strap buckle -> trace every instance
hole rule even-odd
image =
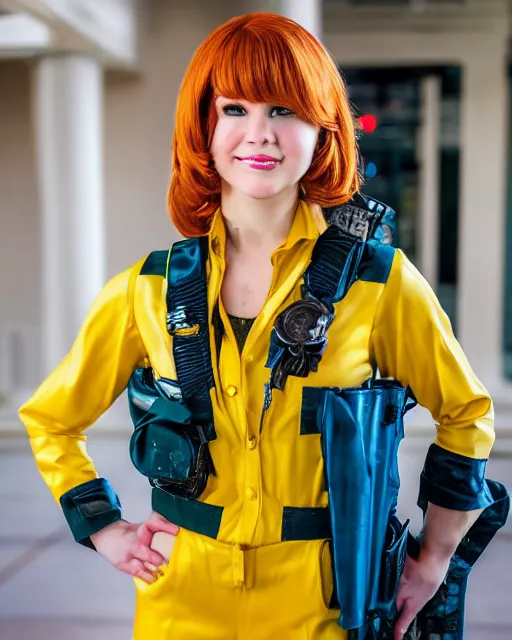
[[[173,336],[186,336],[199,334],[200,326],[186,309],[183,305],[179,305],[174,310],[167,312],[167,317],[166,324],[169,334]]]

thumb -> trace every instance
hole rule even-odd
[[[167,533],[176,536],[179,530],[179,527],[165,519],[161,515],[154,512],[148,517],[146,521],[142,523],[138,530],[137,534],[139,539],[142,544],[148,545],[150,544],[154,533],[159,532]]]
[[[137,530],[137,537],[140,543],[148,548],[150,546],[153,534],[150,530],[147,525],[147,520],[146,522],[141,523]]]
[[[153,533],[160,532],[168,533],[172,535],[177,535],[179,531],[179,527],[175,524],[172,523],[158,513],[153,511],[149,517],[146,521],[149,528]]]

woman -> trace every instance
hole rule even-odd
[[[402,253],[393,251],[387,276],[357,279],[335,307],[325,352],[319,354],[309,375],[288,375],[269,392],[268,354],[273,328],[280,313],[302,297],[303,274],[311,261],[314,245],[327,226],[320,209],[347,203],[360,189],[354,124],[345,89],[334,62],[316,39],[293,21],[270,13],[237,17],[215,30],[198,49],[186,73],[177,104],[169,210],[175,225],[186,237],[207,236],[207,288],[209,343],[213,378],[206,401],[213,413],[214,434],[206,438],[212,465],[195,500],[155,488],[152,514],[141,526],[123,521],[119,501],[107,481],[99,478],[85,450],[83,433],[127,386],[135,370],[148,372],[180,400],[184,383],[177,374],[177,342],[200,326],[166,317],[165,275],[168,252],[156,252],[111,280],[97,298],[69,355],[20,410],[41,473],[64,510],[76,540],[97,550],[117,568],[136,577],[137,598],[134,639],[331,639],[348,637],[337,621],[340,611],[329,607],[334,586],[326,531],[311,534],[307,520],[325,512],[328,502],[319,429],[306,418],[306,388],[358,387],[371,377],[374,368],[413,390],[420,403],[430,409],[439,425],[436,446],[470,464],[487,458],[494,438],[491,399],[471,370],[432,291]],[[400,613],[393,636],[400,639],[414,617],[440,586],[456,546],[487,501],[480,483],[472,501],[460,510],[446,509],[441,500],[429,505],[422,548],[417,561],[408,557],[397,600]],[[193,505],[179,531],[169,515],[177,504]],[[171,279],[181,266],[170,262]]]

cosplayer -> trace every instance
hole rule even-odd
[[[464,587],[470,568],[506,517],[508,497],[500,485],[484,479],[485,463],[494,440],[492,400],[472,371],[433,292],[402,252],[378,240],[392,228],[393,211],[361,195],[353,117],[338,69],[322,45],[304,29],[285,17],[263,13],[237,17],[215,30],[198,49],[186,73],[178,98],[168,202],[173,223],[187,239],[151,254],[108,282],[93,306],[68,356],[20,410],[40,471],[63,510],[76,540],[102,554],[115,567],[134,576],[137,592],[133,640],[312,640],[413,637],[462,639]],[[134,465],[152,484],[152,514],[140,525],[124,522],[118,497],[106,479],[99,477],[85,449],[85,432],[126,388],[134,427],[129,449]],[[425,512],[425,526],[419,542],[395,516],[399,480],[396,460],[404,413],[417,401],[430,410],[437,424],[437,440],[430,448],[421,477],[420,505]]]

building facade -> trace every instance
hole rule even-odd
[[[499,446],[512,448],[512,193],[510,174],[510,3],[506,0],[420,0],[380,2],[369,0],[224,0],[214,3],[203,0],[108,0],[0,0],[0,300],[0,430],[20,430],[14,409],[67,352],[90,303],[107,278],[129,266],[147,252],[170,245],[178,237],[168,220],[165,204],[174,106],[182,75],[196,47],[212,29],[233,15],[255,10],[275,10],[296,19],[323,40],[344,73],[354,107],[364,123],[360,142],[367,178],[366,191],[397,208],[401,244],[435,289],[475,370],[495,398]],[[129,428],[123,398],[104,419],[105,428]],[[433,428],[430,416],[417,411],[408,432],[430,436]]]

